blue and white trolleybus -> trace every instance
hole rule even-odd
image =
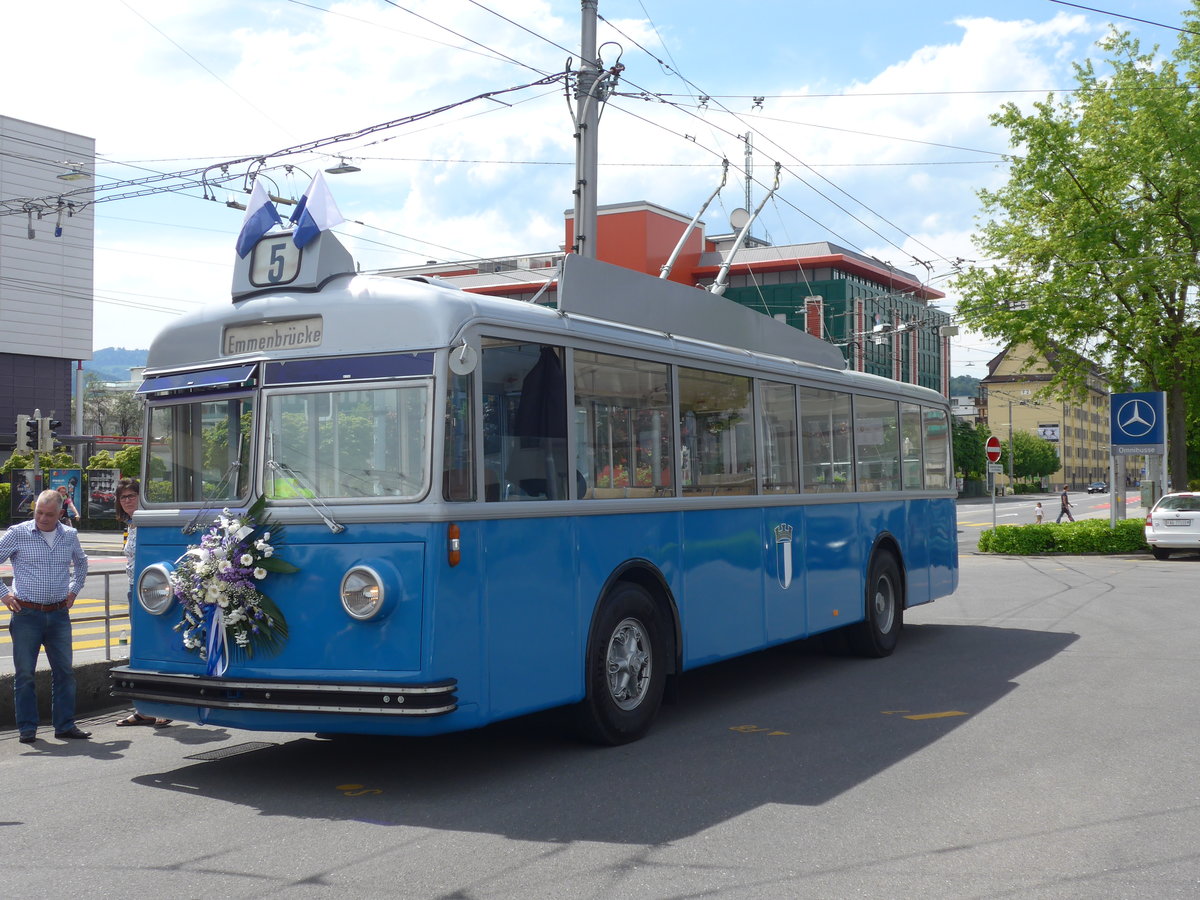
[[[886,656],[896,647],[906,609],[953,592],[958,577],[949,404],[935,391],[846,370],[838,348],[719,296],[573,255],[567,256],[555,289],[533,303],[468,293],[431,280],[362,275],[331,232],[299,251],[286,233],[269,234],[237,265],[232,299],[172,324],[152,343],[142,392],[147,402],[130,661],[113,671],[112,691],[147,714],[245,729],[420,735],[466,729],[554,706],[575,705],[583,732],[605,744],[634,740],[648,730],[669,680],[694,667],[839,628],[863,655]],[[271,571],[260,584],[286,620],[286,638],[266,653],[229,645],[227,666],[213,672],[204,647],[188,646],[175,574],[205,525],[260,502],[287,534],[275,549],[295,571]]]

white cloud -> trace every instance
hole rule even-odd
[[[928,93],[932,91],[1014,91],[1069,86],[1069,64],[1101,31],[1093,19],[1066,13],[1035,19],[960,16],[953,36],[870,68],[861,60],[842,97],[799,97],[844,88],[824,70],[821,83],[795,74],[812,71],[793,31],[763,25],[755,65],[694,38],[697,19],[713,9],[654,10],[654,26],[635,14],[614,9],[614,30],[601,23],[599,40],[623,47],[621,91],[670,91],[683,107],[622,97],[613,98],[601,121],[600,203],[645,199],[690,215],[718,182],[722,154],[741,166],[746,130],[754,131],[756,178],[769,184],[774,159],[790,166],[764,224],[778,241],[831,240],[871,251],[904,267],[935,254],[940,272],[956,257],[968,258],[977,190],[1004,177],[993,162],[1008,144],[987,119],[1005,98],[1028,104],[1037,94]],[[530,31],[515,28],[472,4],[411,0],[405,5],[477,41],[478,45],[376,0],[345,0],[322,13],[298,3],[252,4],[230,0],[175,0],[167,4],[62,0],[53,4],[11,3],[4,16],[8,35],[54,35],[57,41],[10,40],[0,64],[6,90],[3,113],[94,136],[103,155],[165,172],[255,154],[400,118],[539,77],[503,57],[552,73],[578,52],[577,8],[536,0],[513,0],[495,8]],[[563,241],[562,211],[572,205],[574,144],[567,100],[560,84],[473,102],[427,120],[286,161],[311,172],[347,155],[363,169],[329,181],[350,223],[344,229],[365,267],[556,249]],[[186,309],[202,302],[226,302],[240,213],[223,205],[242,185],[216,190],[216,203],[170,195],[98,204],[96,294]],[[162,326],[165,315],[106,304],[96,306],[96,347],[132,343]],[[747,98],[714,100],[705,111],[689,107],[687,86],[654,58],[663,57],[713,95],[743,91],[749,78],[764,79],[772,94],[758,111]],[[729,209],[743,204],[741,177],[731,172],[729,185],[707,217],[712,231],[724,231]],[[269,172],[281,194],[299,195],[309,175]],[[887,51],[886,22],[878,23],[868,61]],[[128,179],[147,170],[102,165],[101,174]],[[899,246],[892,246],[832,204],[837,203]],[[605,64],[616,61],[617,46],[604,44]]]

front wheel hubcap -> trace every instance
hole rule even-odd
[[[881,577],[876,581],[872,599],[875,624],[880,634],[888,634],[892,629],[895,618],[895,592],[891,580],[885,577]]]
[[[615,629],[608,643],[606,658],[606,669],[609,692],[615,704],[623,710],[632,710],[641,704],[649,688],[653,662],[650,647],[649,637],[642,623],[632,618],[625,618]]]

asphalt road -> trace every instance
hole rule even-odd
[[[1054,523],[1059,514],[1060,504],[1059,494],[997,496],[994,508],[990,498],[960,500],[957,505],[960,552],[972,552],[976,549],[980,532],[996,525],[1021,525],[1035,523],[1035,503],[1042,502],[1044,523]],[[1111,518],[1112,494],[1070,493],[1071,511],[1076,520],[1101,518],[1107,520]],[[1145,517],[1146,509],[1141,506],[1138,490],[1131,490],[1125,498],[1125,518]]]
[[[899,651],[886,660],[862,660],[828,652],[819,639],[690,672],[646,740],[607,750],[580,745],[564,734],[559,714],[538,715],[471,733],[422,740],[336,739],[177,725],[161,730],[115,727],[115,713],[84,720],[95,740],[20,745],[12,731],[0,732],[0,834],[5,839],[0,878],[6,896],[521,898],[761,898],[765,897],[1128,898],[1195,897],[1200,889],[1200,811],[1195,778],[1200,732],[1194,684],[1200,658],[1196,587],[1200,555],[1155,562],[1149,556],[1012,558],[964,554],[957,595],[910,612]]]

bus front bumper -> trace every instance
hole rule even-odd
[[[110,692],[113,697],[207,708],[385,716],[429,717],[449,714],[457,709],[456,679],[425,684],[340,683],[231,679],[200,675],[160,673],[121,666],[110,671]]]

